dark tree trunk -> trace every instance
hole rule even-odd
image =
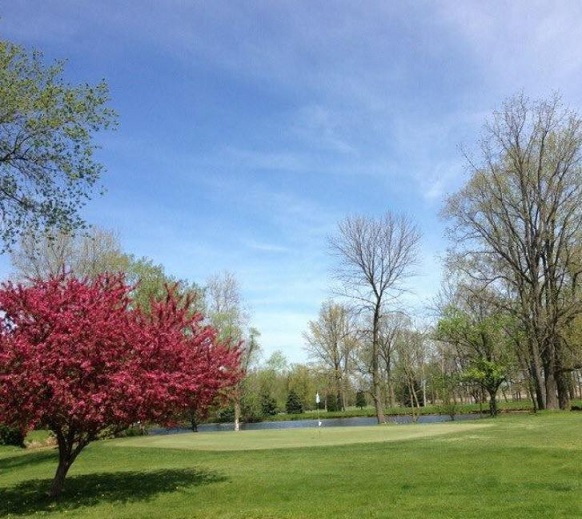
[[[489,408],[490,416],[492,417],[496,417],[498,413],[497,402],[496,395],[497,391],[488,391],[489,393]]]
[[[571,406],[570,395],[569,373],[563,370],[561,370],[555,373],[556,387],[557,385],[558,400],[559,408],[563,410],[569,410]]]
[[[535,389],[535,395],[537,402],[537,409],[540,410],[546,409],[546,401],[540,360],[537,346],[531,338],[530,340],[529,349],[531,358],[530,369],[530,373]]]
[[[59,459],[59,463],[53,480],[51,486],[48,496],[54,499],[58,498],[62,491],[64,484],[65,479],[69,469],[73,461],[66,459],[60,455]]]
[[[546,377],[545,381],[546,399],[546,405],[545,409],[559,409],[557,393],[557,382],[555,376],[554,362],[552,361],[547,364],[544,369]]]
[[[69,469],[76,458],[85,446],[94,438],[90,436],[78,438],[73,431],[69,431],[66,436],[60,428],[51,429],[56,435],[59,451],[59,461],[57,469],[48,494],[49,497],[55,499],[59,497],[63,489],[65,479]]]
[[[375,377],[373,377],[373,396],[376,414],[378,424],[385,423],[385,418],[384,414],[382,397],[381,388],[379,383]]]
[[[373,396],[378,424],[385,423],[384,406],[382,395],[380,375],[379,364],[379,332],[380,310],[380,303],[377,301],[373,317],[372,350],[372,374]]]

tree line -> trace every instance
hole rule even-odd
[[[447,197],[442,212],[450,242],[445,261],[443,289],[430,306],[435,323],[424,331],[408,323],[400,297],[418,259],[420,235],[416,226],[409,218],[388,212],[381,218],[358,216],[345,218],[329,241],[336,260],[337,301],[323,304],[318,321],[311,321],[305,337],[309,353],[333,373],[338,400],[342,400],[342,382],[364,374],[379,422],[384,420],[383,409],[387,402],[393,403],[395,365],[405,374],[412,400],[419,403],[414,384],[426,385],[430,361],[441,365],[440,401],[447,401],[469,383],[488,394],[491,415],[497,412],[496,400],[499,389],[520,387],[531,398],[536,409],[569,409],[572,398],[580,395],[582,352],[580,330],[582,303],[580,280],[582,271],[582,118],[564,106],[558,94],[544,100],[532,101],[522,94],[509,98],[485,125],[476,153],[465,153],[469,179],[458,191]],[[426,372],[414,375],[415,367]]]

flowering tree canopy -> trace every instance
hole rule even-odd
[[[55,433],[59,449],[59,466],[49,495],[60,495],[67,471],[81,450],[105,430],[121,430],[138,421],[154,421],[161,424],[170,424],[188,408],[206,408],[221,390],[235,384],[239,378],[239,348],[218,342],[216,329],[202,324],[202,316],[189,311],[189,301],[180,300],[170,289],[164,301],[152,303],[151,311],[146,314],[131,304],[130,289],[121,277],[105,274],[91,280],[81,280],[73,277],[59,276],[37,281],[28,286],[5,283],[0,290],[0,422],[26,430],[36,426],[48,428]]]

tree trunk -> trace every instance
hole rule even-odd
[[[560,370],[555,373],[555,377],[558,395],[558,400],[559,408],[563,410],[569,410],[571,406],[570,395],[570,387],[568,377],[569,373],[563,370]]]
[[[533,356],[530,366],[530,376],[532,380],[535,391],[535,395],[537,403],[537,409],[542,410],[546,408],[546,400],[544,391],[543,386],[544,388],[540,364],[538,360]]]
[[[75,443],[72,433],[67,439],[59,429],[53,430],[56,435],[59,449],[59,461],[57,469],[49,491],[47,495],[51,498],[55,499],[59,497],[63,489],[65,478],[70,467],[80,452],[90,442],[86,438]]]
[[[336,408],[341,411],[345,411],[344,402],[342,396],[343,390],[342,392],[343,383],[342,378],[342,374],[340,368],[340,366],[336,366],[334,372],[335,383],[336,389]]]
[[[378,424],[385,423],[384,408],[384,404],[382,396],[381,379],[379,365],[379,333],[380,311],[380,301],[377,301],[374,311],[372,327],[372,374],[373,396]]]
[[[59,497],[62,491],[64,484],[65,478],[72,463],[72,459],[71,461],[62,456],[59,456],[59,463],[53,480],[51,486],[48,496],[54,499]]]
[[[388,380],[388,388],[389,406],[392,408],[396,406],[396,400],[395,395],[394,384],[392,379],[390,375],[390,377]]]
[[[240,400],[237,398],[234,403],[234,428],[235,432],[240,430],[240,426],[241,410]]]
[[[546,409],[559,409],[557,394],[557,382],[555,376],[555,372],[553,358],[547,364],[544,369],[546,377],[545,381],[546,399]]]
[[[385,419],[383,405],[381,387],[376,375],[375,377],[373,373],[373,389],[372,394],[374,402],[377,420],[378,424],[385,423]]]
[[[496,417],[498,413],[496,395],[497,391],[493,391],[491,390],[487,392],[489,392],[489,408],[490,416],[492,417]]]
[[[420,404],[417,397],[415,385],[415,381],[413,377],[408,377],[409,383],[410,398],[411,402],[412,420],[415,424],[417,422],[420,415]],[[415,414],[415,406],[417,411]]]
[[[537,398],[536,397],[536,389],[534,386],[534,382],[533,377],[529,376],[527,382],[526,389],[531,400],[533,405],[533,410],[535,414],[539,409],[539,403]]]

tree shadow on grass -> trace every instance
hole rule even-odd
[[[27,452],[23,452],[9,457],[0,458],[0,471],[10,470],[42,463],[50,461],[53,462],[57,457],[56,451],[52,450],[42,450],[44,451],[31,453]]]
[[[16,515],[26,515],[38,512],[61,512],[83,507],[89,507],[106,502],[124,503],[146,501],[159,494],[187,488],[225,481],[225,477],[214,473],[193,469],[169,469],[144,472],[125,472],[92,474],[67,477],[62,495],[58,500],[52,500],[45,494],[51,483],[51,479],[39,479],[26,481],[9,488],[0,489],[0,517],[11,514]]]

